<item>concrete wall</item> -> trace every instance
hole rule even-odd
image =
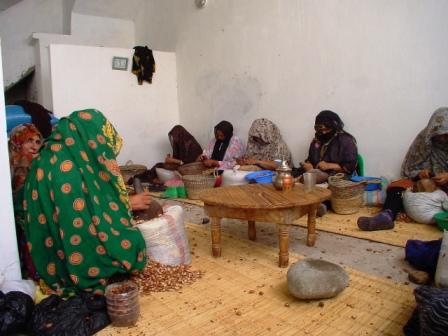
[[[62,33],[65,29],[66,21],[67,6],[71,0],[22,0],[22,1],[0,13],[0,36],[3,42],[4,84],[5,88],[18,81],[28,69],[35,65],[34,53],[31,36],[33,32],[54,33]]]
[[[349,132],[357,137],[360,150],[365,156],[368,174],[375,175],[398,176],[401,162],[409,145],[419,130],[425,126],[430,115],[437,107],[448,104],[448,87],[445,82],[448,75],[448,40],[445,35],[448,30],[448,2],[443,0],[374,0],[368,1],[346,0],[233,0],[219,1],[209,0],[206,8],[198,10],[189,2],[178,1],[175,11],[180,12],[176,51],[178,72],[180,117],[183,124],[204,143],[210,138],[212,126],[223,118],[233,122],[237,133],[245,138],[252,119],[265,116],[277,123],[291,149],[296,164],[305,158],[308,145],[313,135],[314,116],[322,109],[331,109],[340,114]]]
[[[72,13],[71,20],[71,33],[72,35],[85,40],[98,41],[107,41],[111,43],[106,45],[110,47],[117,46],[122,46],[133,47],[134,43],[134,34],[135,36],[134,24],[132,20],[128,20],[113,18]]]
[[[68,45],[51,45],[50,49],[53,98],[53,107],[56,116],[60,117],[68,114],[75,110],[86,108],[95,108],[103,112],[111,121],[124,139],[124,146],[118,159],[122,164],[131,159],[136,163],[142,163],[149,166],[164,159],[165,154],[171,151],[167,135],[168,131],[179,121],[177,98],[176,58],[174,53],[154,52],[157,66],[152,85],[145,82],[142,86],[137,84],[136,76],[131,73],[131,64],[129,63],[127,71],[111,70],[112,56],[128,57],[130,63],[133,53],[133,49],[106,48]]]
[[[16,280],[21,279],[21,275],[19,257],[17,247],[17,242],[14,218],[14,213],[12,199],[11,181],[7,142],[6,122],[5,113],[0,113],[0,170],[3,174],[0,174],[0,203],[0,250],[1,254],[0,263],[0,271],[5,275],[7,280]],[[2,42],[0,38],[0,87],[3,92],[3,73],[1,51],[1,46]],[[0,111],[5,111],[4,95],[0,93]]]

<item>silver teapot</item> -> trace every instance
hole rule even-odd
[[[294,179],[292,175],[292,169],[288,164],[286,160],[283,160],[279,166],[276,170],[276,174],[273,179],[273,186],[278,190],[287,191],[292,189],[294,185]]]

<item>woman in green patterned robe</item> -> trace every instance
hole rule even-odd
[[[135,272],[142,269],[146,262],[145,243],[139,230],[131,224],[131,208],[128,195],[116,159],[123,141],[114,128],[101,112],[92,109],[73,112],[70,116],[61,119],[42,150],[39,157],[34,161],[25,184],[25,195],[24,206],[26,213],[26,235],[33,260],[40,276],[56,293],[67,295],[81,290],[103,293],[109,277],[117,273]]]

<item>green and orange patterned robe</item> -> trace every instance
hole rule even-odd
[[[46,284],[58,293],[66,295],[81,290],[102,293],[109,277],[117,273],[126,273],[142,269],[146,262],[145,243],[138,228],[132,227],[129,200],[116,159],[122,143],[121,138],[107,119],[97,110],[74,111],[69,117],[61,119],[42,150],[39,158],[34,161],[25,184],[26,235],[33,260],[39,274]]]

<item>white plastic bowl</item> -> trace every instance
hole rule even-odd
[[[172,179],[176,178],[180,177],[179,176],[176,171],[172,171],[162,168],[156,168],[156,172],[159,180],[164,183]]]
[[[250,173],[252,172],[250,171],[241,171],[230,169],[224,171],[222,175],[222,182],[221,186],[228,186],[243,185],[249,183],[247,182],[249,181],[245,180],[245,176]]]

